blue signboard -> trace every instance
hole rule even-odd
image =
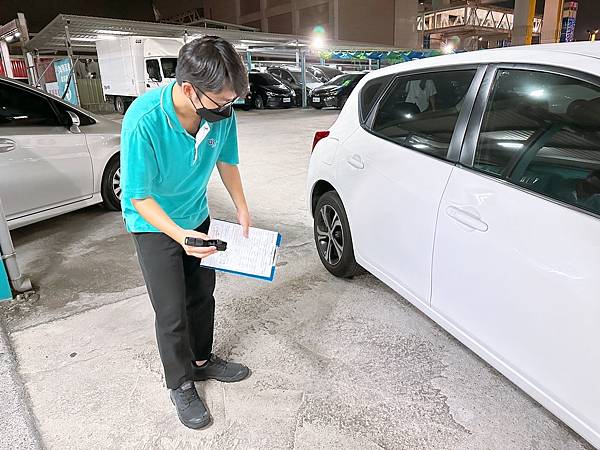
[[[79,106],[75,84],[75,73],[72,77],[69,84],[69,76],[71,72],[71,64],[69,58],[65,58],[58,61],[54,62],[54,66],[58,85],[59,96],[74,105]]]

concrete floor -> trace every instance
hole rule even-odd
[[[337,117],[336,111],[288,111],[239,112],[242,171],[255,225],[280,231],[285,236],[276,279],[272,284],[219,274],[215,352],[250,365],[254,375],[238,384],[201,383],[197,385],[215,420],[206,431],[191,431],[180,425],[165,389],[153,332],[153,315],[130,239],[124,232],[119,215],[94,207],[12,232],[21,264],[39,287],[40,298],[0,304],[1,313],[17,363],[12,377],[16,390],[24,386],[25,395],[15,416],[23,415],[30,439],[41,439],[43,446],[54,449],[320,449],[590,449],[587,443],[381,282],[367,274],[350,281],[335,279],[322,268],[312,242],[311,222],[305,204],[305,178],[313,131],[327,128]],[[235,219],[225,189],[214,179],[209,193],[213,217]],[[20,448],[19,441],[6,425],[0,438],[0,448]],[[34,415],[33,427],[27,422],[28,407]]]

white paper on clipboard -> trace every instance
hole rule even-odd
[[[275,267],[278,250],[281,240],[281,236],[278,232],[251,227],[248,238],[243,237],[243,229],[241,225],[219,220],[211,220],[208,236],[212,239],[219,239],[227,242],[227,251],[218,252],[202,260],[202,266],[239,275],[272,281],[275,273]]]

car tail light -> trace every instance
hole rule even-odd
[[[329,136],[330,135],[330,131],[317,131],[315,134],[312,147],[312,151],[314,151],[315,148],[319,141]]]

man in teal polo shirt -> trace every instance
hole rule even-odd
[[[194,382],[211,379],[227,382],[239,381],[249,376],[249,369],[241,364],[224,361],[212,353],[215,302],[213,295],[215,287],[215,271],[200,266],[201,259],[214,253],[217,248],[191,247],[185,245],[185,237],[196,237],[206,240],[210,222],[206,191],[211,174],[216,166],[236,208],[238,220],[247,236],[250,218],[238,168],[237,127],[232,105],[236,98],[244,96],[249,88],[246,68],[232,45],[220,38],[207,36],[184,45],[180,51],[176,72],[176,82],[149,92],[133,102],[123,120],[121,161],[122,177],[122,211],[127,230],[132,233],[142,271],[154,311],[157,342],[171,399],[183,424],[196,430],[210,424],[210,414],[197,393]]]

